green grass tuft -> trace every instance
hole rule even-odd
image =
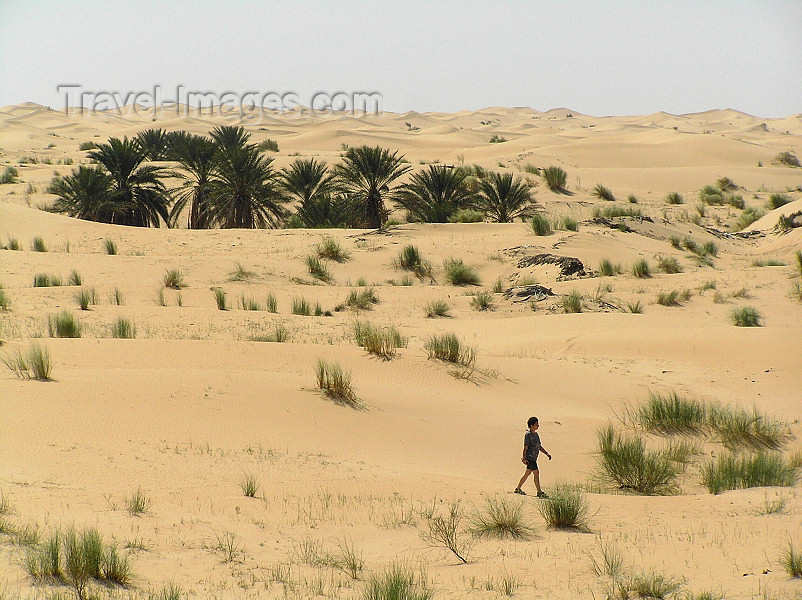
[[[325,262],[321,261],[317,256],[309,255],[305,258],[305,262],[308,271],[314,278],[327,283],[332,281],[332,276]]]
[[[465,366],[474,366],[476,358],[476,352],[475,348],[467,346],[461,342],[455,334],[449,333],[450,334],[434,335],[424,342],[424,348],[427,350],[429,359],[437,359]]]
[[[470,285],[480,285],[480,278],[473,268],[468,266],[463,263],[462,259],[446,259],[444,263],[445,276],[450,284],[459,286]]]
[[[359,408],[364,407],[355,392],[351,383],[351,374],[343,370],[339,364],[335,363],[330,363],[322,359],[318,359],[315,370],[318,387],[330,398],[336,402],[354,408]]]
[[[667,195],[665,200],[667,204],[675,205],[679,205],[684,203],[684,199],[682,195],[676,192],[672,192]]]
[[[318,257],[325,259],[332,260],[336,262],[341,263],[348,261],[351,257],[350,252],[344,250],[336,240],[329,236],[325,236],[320,243],[315,246],[315,251]]]
[[[224,311],[228,310],[227,303],[227,295],[225,291],[221,288],[214,288],[213,291],[215,298],[216,303],[218,310]]]
[[[370,353],[385,359],[391,359],[396,353],[397,348],[407,347],[407,339],[402,336],[394,326],[378,327],[369,322],[356,320],[353,324],[353,333],[356,343]]]
[[[582,313],[582,295],[578,291],[574,290],[569,293],[569,294],[562,297],[562,308],[565,313]]]
[[[643,314],[643,304],[639,301],[634,302],[627,302],[627,309],[629,313],[636,314]]]
[[[545,181],[548,188],[555,192],[564,192],[567,181],[567,174],[562,168],[555,166],[550,166],[543,169],[542,170],[541,174]]]
[[[615,201],[615,197],[610,189],[599,183],[594,188],[592,192],[592,196],[601,200],[610,201]]]
[[[802,552],[796,552],[792,543],[790,541],[788,547],[783,553],[781,559],[781,563],[784,569],[789,576],[795,578],[802,578]]]
[[[495,307],[493,293],[489,291],[482,291],[476,293],[473,297],[470,302],[471,307],[478,311],[489,310],[493,310]]]
[[[148,512],[151,502],[150,498],[146,496],[141,487],[140,487],[125,498],[125,506],[130,516],[139,516]]]
[[[136,327],[133,321],[125,318],[119,317],[112,325],[111,333],[113,338],[126,339],[134,339],[136,336]]]
[[[29,347],[27,351],[18,351],[14,354],[4,356],[1,361],[18,377],[22,379],[33,379],[41,381],[49,381],[52,370],[52,362],[49,352],[46,347],[41,346],[34,342]],[[4,502],[2,506],[6,506]]]
[[[550,222],[548,218],[536,212],[532,217],[531,222],[531,226],[533,231],[536,236],[547,236],[552,234],[553,230]]]
[[[723,454],[707,462],[702,468],[702,481],[710,493],[717,494],[724,490],[742,489],[768,486],[791,487],[798,481],[797,469],[778,452],[758,452],[751,454]]]
[[[80,338],[82,331],[81,325],[70,312],[65,310],[56,315],[51,315],[48,320],[48,332],[50,337],[67,338]]]
[[[549,490],[549,498],[543,500],[538,503],[539,512],[550,527],[566,529],[587,529],[589,508],[584,494],[579,486],[563,483],[559,483]]]
[[[39,273],[35,275],[34,280],[33,287],[54,287],[61,286],[62,282],[61,278],[55,275],[50,275],[43,273]]]
[[[669,274],[674,274],[683,272],[683,268],[679,262],[675,257],[660,257],[658,260],[658,269],[663,272]]]
[[[450,306],[443,300],[433,300],[425,305],[424,310],[427,318],[446,317],[450,317]]]
[[[760,313],[753,307],[746,306],[733,309],[730,315],[733,324],[739,327],[758,327],[762,326]]]
[[[118,252],[116,243],[110,239],[106,239],[104,242],[105,252],[106,250],[107,255],[117,255]]]
[[[94,288],[83,288],[76,292],[74,297],[81,310],[89,310],[89,305],[97,305],[97,295]]]
[[[47,246],[43,238],[39,236],[35,236],[33,240],[32,245],[32,250],[36,252],[47,252],[48,250]]]
[[[240,486],[244,496],[254,498],[259,489],[260,485],[258,479],[254,473],[246,473],[240,481]]]
[[[483,508],[478,509],[471,519],[471,530],[475,535],[499,538],[525,539],[535,532],[535,528],[528,520],[524,512],[524,506],[522,502],[501,497],[488,496]]]
[[[311,316],[311,308],[309,302],[304,298],[294,298],[292,305],[292,314],[296,315],[307,316]]]
[[[72,270],[68,278],[67,283],[68,286],[81,286],[83,282],[82,278],[80,274],[77,270]]]
[[[435,595],[429,587],[424,574],[416,574],[412,568],[402,563],[393,563],[385,570],[380,573],[371,574],[366,583],[361,596],[362,600],[430,600]]]
[[[257,274],[253,271],[246,270],[240,262],[236,262],[233,270],[229,272],[227,280],[230,282],[237,282],[250,281],[256,278]]]

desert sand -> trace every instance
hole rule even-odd
[[[362,116],[277,114],[261,124],[245,124],[255,141],[277,139],[274,167],[288,166],[298,155],[336,163],[343,145],[370,144],[400,150],[417,170],[422,163],[474,164],[531,178],[539,205],[554,219],[568,214],[580,222],[579,229],[537,238],[527,223],[400,224],[384,232],[361,230],[233,230],[139,229],[83,221],[44,211],[56,198],[44,191],[54,173],[67,174],[87,157],[77,146],[156,127],[202,134],[221,124],[235,124],[237,115],[75,115],[25,103],[0,109],[0,166],[17,165],[21,183],[0,185],[0,244],[17,237],[22,251],[0,250],[0,281],[12,303],[0,316],[0,354],[7,355],[39,338],[53,356],[53,382],[28,381],[0,368],[0,489],[7,506],[0,542],[0,598],[72,597],[71,587],[30,578],[22,564],[27,548],[13,532],[95,527],[129,559],[134,576],[127,588],[90,583],[90,593],[102,597],[159,598],[171,584],[187,598],[360,598],[370,576],[400,561],[425,574],[435,598],[496,598],[511,590],[517,598],[603,598],[604,582],[590,567],[601,542],[618,546],[631,573],[651,572],[680,580],[691,598],[709,589],[731,599],[800,598],[802,582],[786,574],[779,561],[791,540],[802,550],[802,488],[755,488],[710,494],[700,481],[700,463],[723,450],[720,444],[705,443],[705,455],[686,469],[678,494],[640,497],[597,483],[596,431],[653,390],[753,408],[789,424],[794,437],[786,451],[800,449],[802,302],[790,295],[802,230],[774,231],[779,215],[802,210],[802,169],[771,164],[778,151],[802,152],[802,115],[765,120],[728,109],[678,116],[592,117],[566,109],[491,108],[473,112]],[[539,416],[541,439],[555,459],[540,458],[545,491],[559,481],[583,484],[590,510],[586,529],[578,531],[549,529],[539,513],[530,480],[527,498],[510,494],[523,471],[520,456],[526,418]],[[422,539],[428,517],[459,501],[465,529],[490,498],[519,504],[535,530],[523,539],[473,538],[468,564]],[[694,219],[697,191],[721,177],[733,179],[748,206],[763,207],[771,192],[786,192],[794,201],[752,224],[753,237],[728,235],[738,209],[708,206],[704,219]],[[391,361],[371,356],[354,343],[351,328],[356,317],[396,327],[409,341]],[[350,374],[364,411],[335,404],[317,390],[314,369],[318,358],[339,362]],[[428,358],[423,346],[431,334],[453,332],[477,350],[477,369],[465,379],[455,367]],[[553,290],[556,296],[530,305],[494,293],[494,311],[474,311],[469,295],[500,280],[503,289],[532,280]],[[598,182],[612,189],[620,206],[633,193],[646,219],[624,219],[629,233],[590,221],[594,208],[610,205],[590,194]],[[362,277],[381,302],[358,315],[348,309],[317,317],[290,314],[292,299],[302,297],[330,312]],[[314,283],[302,260],[326,234],[351,253],[351,261],[331,264],[333,283]],[[73,268],[97,291],[98,304],[81,312],[73,299],[77,287],[31,287],[35,273],[52,273],[66,279]],[[414,244],[435,267],[435,282],[417,279],[407,286],[392,262],[405,244]],[[591,276],[562,278],[554,265],[519,267],[520,259],[542,253],[580,258]],[[448,286],[442,275],[442,262],[460,257],[481,275],[480,288]],[[49,339],[47,317],[66,308],[84,325],[82,339]],[[642,257],[654,265],[658,257],[676,257],[684,272],[637,279],[628,269]],[[525,164],[565,168],[570,195],[550,192],[540,177],[521,171]],[[715,242],[719,255],[706,265],[668,243],[672,236]],[[329,559],[345,544],[363,556],[365,566],[356,579]],[[741,306],[754,306],[763,317],[763,327],[734,327],[729,313]],[[278,298],[278,313],[240,310],[240,296],[263,299],[271,292]],[[112,339],[110,325],[120,315],[136,323],[137,339]],[[673,289],[691,291],[682,306],[658,306],[656,295]],[[291,333],[288,343],[250,341],[279,323]],[[560,298],[576,290],[584,296],[583,313],[564,314]],[[451,318],[426,318],[422,307],[434,299],[451,305]],[[180,269],[186,285],[180,292],[161,287],[166,269]],[[132,516],[125,505],[138,488],[150,502],[144,514]],[[620,276],[597,276],[603,258],[624,266]],[[211,288],[224,288],[232,309],[218,311]],[[228,281],[237,262],[256,275],[249,281]],[[241,483],[250,474],[259,482],[255,497],[244,496]],[[666,205],[665,195],[677,191],[686,198],[683,205]],[[785,507],[775,515],[761,509],[778,498]],[[30,250],[35,236],[44,238],[49,252]],[[105,254],[106,239],[115,241],[119,255]],[[125,304],[108,299],[118,288]],[[624,310],[639,301],[642,315]],[[755,266],[772,258],[782,266]],[[161,288],[166,307],[155,301]]]

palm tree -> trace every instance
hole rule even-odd
[[[311,228],[357,227],[359,223],[356,218],[359,211],[358,203],[346,195],[321,195],[311,197],[308,201],[300,205],[296,213],[304,227]]]
[[[148,160],[153,161],[158,161],[166,159],[165,155],[168,148],[168,135],[161,129],[149,129],[138,133],[136,139],[145,151],[147,155]]]
[[[514,179],[512,174],[492,172],[486,177],[479,180],[479,194],[474,206],[498,223],[511,222],[517,218],[524,218],[532,214],[536,208],[532,197],[530,185],[519,178]]]
[[[264,158],[258,148],[251,143],[220,150],[218,157],[218,164],[214,174],[208,184],[209,216],[210,221],[224,228],[262,228],[277,225],[285,214],[282,204],[287,201],[279,188],[276,172],[271,168],[272,159]]]
[[[47,191],[59,197],[53,207],[54,211],[64,213],[80,219],[95,221],[105,221],[105,212],[109,210],[108,202],[110,197],[111,179],[100,167],[80,166],[68,176],[54,178]]]
[[[296,198],[302,206],[312,199],[330,195],[334,189],[333,175],[328,173],[328,166],[324,163],[318,162],[314,158],[310,159],[298,159],[293,162],[290,167],[282,170],[281,175],[283,185],[288,193]]]
[[[203,136],[191,135],[177,136],[171,139],[170,150],[171,158],[178,161],[185,172],[179,171],[175,174],[183,180],[182,184],[174,190],[176,200],[170,214],[170,222],[174,226],[179,215],[189,203],[190,207],[187,223],[188,229],[198,229],[209,228],[212,224],[209,199],[209,188],[217,163],[217,148],[213,141]]]
[[[406,209],[416,219],[423,222],[445,223],[458,210],[468,206],[472,195],[466,183],[467,173],[463,170],[453,168],[449,166],[431,165],[427,170],[414,174],[409,183],[402,186],[397,202]]]
[[[90,159],[96,160],[108,172],[111,182],[107,204],[108,210],[104,210],[102,221],[117,224],[145,227],[150,226],[159,227],[160,219],[169,224],[169,195],[162,180],[163,168],[152,165],[141,166],[147,157],[146,152],[136,140],[110,138],[108,143],[100,145],[88,155]]]
[[[213,140],[218,146],[221,152],[226,152],[240,149],[249,145],[250,134],[245,132],[244,127],[226,126],[221,126],[214,129],[210,135]]]
[[[362,219],[367,227],[380,228],[386,219],[385,201],[394,198],[395,191],[389,185],[410,169],[409,165],[402,165],[403,157],[397,157],[398,151],[391,154],[388,150],[378,147],[361,146],[348,148],[343,158],[344,162],[335,167],[338,185],[342,192],[359,202],[362,213]]]

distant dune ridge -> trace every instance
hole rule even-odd
[[[0,174],[16,169],[0,187],[0,432],[0,596],[132,598],[377,598],[391,568],[411,598],[557,598],[796,598],[802,587],[786,565],[802,551],[800,476],[802,441],[799,353],[802,336],[802,168],[776,162],[780,152],[802,157],[802,114],[767,120],[727,108],[691,114],[593,117],[569,109],[491,108],[453,113],[350,114],[270,113],[258,123],[240,122],[237,110],[117,114],[75,115],[28,103],[0,108]],[[537,236],[529,218],[511,223],[407,223],[406,211],[393,204],[387,229],[184,229],[125,227],[75,219],[49,211],[57,197],[46,191],[53,177],[91,164],[81,146],[154,128],[203,134],[223,125],[243,125],[256,143],[275,139],[280,151],[266,153],[278,170],[303,157],[338,165],[347,146],[378,145],[404,156],[410,169],[396,184],[436,164],[512,174],[532,186],[540,228]],[[553,456],[538,463],[547,500],[511,493],[523,472],[522,443],[528,416],[539,416],[541,441]],[[66,561],[70,527],[80,534],[96,528],[105,546],[104,569],[80,583]],[[549,507],[566,508],[576,496],[588,504],[582,527],[549,527]],[[632,477],[633,459],[621,459],[628,479],[609,469],[626,443],[664,482]],[[550,191],[541,170],[552,165],[566,171],[565,190]],[[79,323],[80,337],[57,337],[65,310]],[[36,381],[36,357],[50,356],[50,382]],[[55,573],[48,566],[46,542],[61,539]],[[340,379],[320,389],[318,364]],[[585,276],[563,274],[559,265],[581,262]],[[133,575],[120,577],[125,560]]]

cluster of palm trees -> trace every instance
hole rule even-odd
[[[304,227],[355,227],[380,228],[386,223],[392,202],[406,209],[410,221],[447,222],[463,209],[478,211],[493,221],[504,222],[527,217],[536,210],[530,184],[510,174],[493,173],[477,167],[430,165],[403,185],[397,181],[411,169],[402,156],[381,147],[346,147],[340,163],[331,167],[314,159],[297,159],[287,168],[277,171],[261,145],[254,144],[242,127],[220,126],[204,137],[181,131],[167,133],[157,129],[143,131],[134,140],[113,138],[88,153],[93,165],[79,167],[66,177],[55,178],[48,190],[59,196],[53,209],[82,219],[133,226],[177,226],[183,214],[189,229],[224,228],[266,228],[291,224]],[[179,181],[175,187],[167,188],[167,179]],[[177,167],[153,164],[171,160]]]

